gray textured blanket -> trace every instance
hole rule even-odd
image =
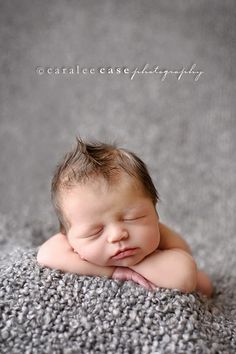
[[[39,267],[36,261],[36,249],[33,245],[39,243],[39,238],[43,238],[43,232],[50,231],[45,226],[34,228],[27,225],[19,230],[9,218],[1,217],[1,234],[0,241],[2,246],[0,278],[0,353],[30,354],[39,353],[148,353],[217,353],[234,354],[236,350],[236,335],[235,331],[236,317],[235,298],[232,293],[235,286],[235,277],[215,277],[215,284],[217,288],[214,298],[209,300],[198,294],[191,294],[185,295],[175,290],[157,289],[153,291],[149,291],[130,281],[125,282],[96,277],[90,277],[68,274]],[[30,247],[26,247],[27,242]]]

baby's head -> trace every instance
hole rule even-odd
[[[129,176],[138,187],[142,189],[143,194],[152,201],[154,208],[159,198],[157,191],[154,185],[144,162],[132,152],[122,148],[118,148],[114,145],[99,143],[88,143],[77,138],[77,143],[75,147],[71,152],[67,153],[62,161],[57,167],[52,181],[51,192],[52,202],[60,223],[60,231],[66,235],[70,229],[70,223],[63,207],[63,202],[68,192],[79,186],[90,185],[102,181],[106,183],[108,187],[119,186],[119,182],[124,175]]]

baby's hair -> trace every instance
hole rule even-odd
[[[99,142],[85,142],[80,138],[76,138],[77,143],[73,150],[67,153],[62,160],[57,166],[52,180],[51,189],[51,197],[60,225],[60,231],[65,234],[68,232],[70,225],[63,212],[61,204],[61,193],[74,187],[83,184],[99,177],[103,177],[110,185],[119,179],[121,173],[124,172],[137,180],[141,185],[145,194],[150,198],[155,206],[159,199],[158,193],[154,185],[144,162],[137,156],[133,153],[123,148],[117,148],[115,144],[107,144]]]

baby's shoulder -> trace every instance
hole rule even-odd
[[[55,257],[62,253],[73,252],[72,248],[69,243],[66,236],[61,233],[59,233],[52,236],[42,244],[39,248],[37,256],[37,259],[40,264],[44,263],[46,259],[53,257]]]
[[[49,239],[45,241],[43,245],[54,246],[56,245],[66,247],[70,247],[69,243],[66,236],[65,235],[61,233],[57,233],[49,238]]]

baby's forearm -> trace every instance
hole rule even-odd
[[[82,275],[95,276],[99,276],[112,277],[115,267],[103,267],[93,264],[81,259],[79,255],[73,251],[65,236],[59,233],[60,234],[55,235],[45,242],[39,249],[37,256],[37,260],[40,265],[48,267],[53,269],[57,269],[61,270],[65,272],[76,273]]]
[[[95,276],[106,277],[111,278],[113,273],[116,267],[108,266],[107,267],[103,266],[97,265],[81,259],[79,255],[75,253],[71,253],[68,257],[68,262],[61,263],[58,268],[65,271],[65,272],[69,272],[78,274],[82,275]]]
[[[177,249],[170,249],[172,250],[158,251],[154,252],[139,263],[129,268],[140,274],[149,281],[153,283],[158,287],[171,288],[175,288],[180,290],[184,292],[193,292],[196,288],[197,276],[197,272],[196,263],[190,255],[184,251]]]

